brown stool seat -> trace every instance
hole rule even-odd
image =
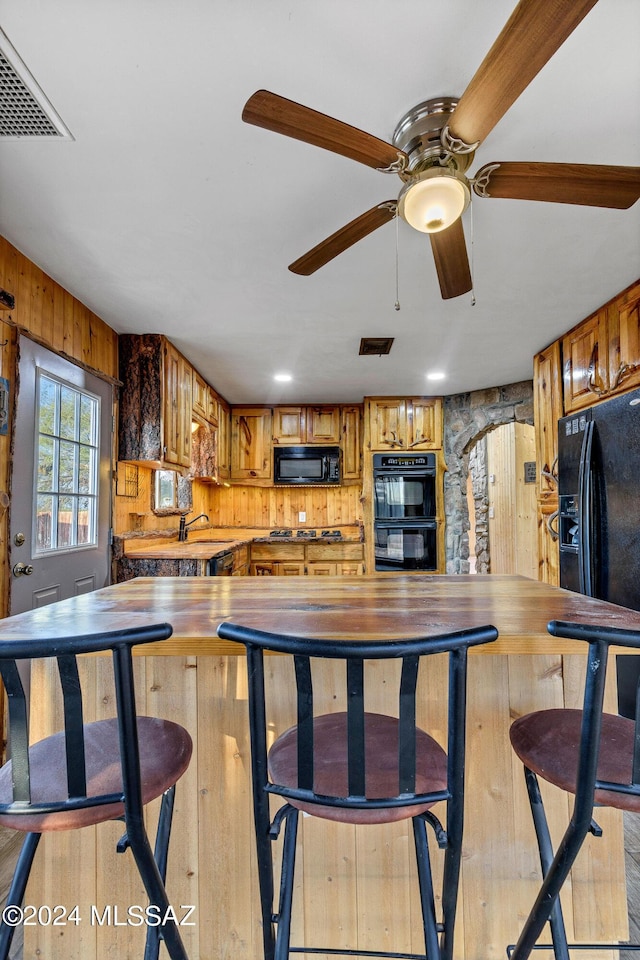
[[[314,793],[334,797],[348,795],[347,734],[347,712],[320,715],[314,719]],[[365,749],[366,799],[388,798],[398,795],[398,719],[384,715],[365,713]],[[377,809],[362,809],[329,806],[292,799],[291,804],[299,809],[325,819],[353,823],[375,823],[390,822],[411,818],[431,807],[433,803]],[[416,728],[416,794],[447,789],[447,755],[440,745],[420,728]],[[298,783],[297,744],[297,725],[279,736],[269,751],[269,772],[274,781],[283,785],[296,787]]]
[[[181,777],[188,767],[192,751],[192,741],[186,730],[178,724],[158,718],[137,717],[139,742],[142,798],[143,805],[161,795]],[[122,782],[118,725],[117,718],[84,724],[88,797],[122,792]],[[31,772],[31,802],[65,800],[68,796],[64,732],[59,732],[31,746],[29,750]],[[0,824],[17,830],[38,832],[70,830],[120,817],[124,814],[124,803],[116,803],[46,814],[0,814]],[[12,799],[12,766],[10,760],[0,771],[0,803],[10,803]]]
[[[568,792],[575,794],[583,711],[574,709],[548,709],[529,714],[518,719],[511,725],[510,736],[514,751],[527,767],[545,780]],[[597,773],[597,779],[622,784],[631,783],[635,725],[633,721],[616,715],[603,714],[601,741]],[[640,796],[595,789],[595,803],[640,813]]]

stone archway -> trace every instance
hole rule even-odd
[[[469,515],[467,497],[467,483],[469,464],[469,452],[475,444],[494,428],[514,421],[533,425],[533,381],[523,381],[515,384],[445,397],[444,402],[444,454],[447,467],[444,478],[444,502],[446,525],[445,538],[446,574],[469,573]]]

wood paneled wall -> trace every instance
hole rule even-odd
[[[17,379],[17,343],[19,334],[23,332],[39,343],[86,368],[104,379],[114,382],[118,375],[117,336],[115,331],[14,247],[4,238],[0,236],[0,287],[15,297],[15,309],[0,309],[0,375],[10,380],[10,404],[14,404]],[[0,501],[0,616],[6,616],[8,611],[9,575],[8,552],[8,510],[4,510]],[[0,436],[0,495],[5,492],[10,498],[10,434]]]
[[[283,489],[243,486],[221,487],[195,481],[192,485],[193,505],[189,515],[194,516],[203,512],[208,515],[211,527],[266,530],[285,527],[291,528],[325,529],[360,523],[362,515],[359,486],[347,486],[334,489],[327,488]],[[136,498],[116,494],[114,502],[114,534],[119,535],[135,530],[144,533],[166,532],[174,535],[178,526],[178,515],[158,516],[151,511],[153,473],[150,468],[138,466],[138,492]],[[300,523],[298,514],[302,511],[306,513],[306,520]]]
[[[5,239],[0,236],[0,286],[15,296],[15,309],[7,313],[4,319],[28,334],[33,339],[54,351],[80,364],[103,378],[116,380],[118,375],[117,335],[114,330],[17,250]]]
[[[245,486],[213,488],[211,498],[212,522],[215,515],[218,526],[243,526],[264,528],[303,527],[315,529],[354,524],[362,520],[361,490],[359,486],[343,486],[336,488],[317,488],[309,487],[298,489],[264,488]],[[299,521],[299,512],[306,512],[306,519],[303,523]]]

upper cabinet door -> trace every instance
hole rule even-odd
[[[565,414],[594,404],[608,390],[607,347],[607,310],[604,308],[564,337],[562,341],[563,364],[564,400]]]
[[[640,281],[624,293],[609,310],[609,373],[610,389],[617,392],[626,390],[640,386]]]
[[[361,479],[361,426],[362,408],[358,405],[352,406],[343,406],[341,411],[342,429],[341,447],[342,451],[342,478],[343,482]]]
[[[208,421],[209,417],[209,399],[208,401],[209,386],[196,370],[193,373],[193,382],[192,386],[193,390],[192,404],[193,412]]]
[[[164,383],[165,387],[163,411],[164,417],[164,457],[167,462],[189,467],[191,463],[191,421],[192,399],[192,369],[186,360],[169,341],[165,341]]]
[[[306,443],[336,444],[340,443],[340,410],[338,406],[331,406],[323,405],[306,407]]]
[[[300,406],[288,406],[286,407],[275,407],[273,411],[273,443],[285,445],[294,445],[306,443],[306,425],[305,408]]]
[[[557,438],[557,423],[562,414],[562,398],[560,352],[560,343],[556,341],[534,358],[534,420],[536,428],[536,441],[537,479],[538,493],[546,498],[557,496],[557,482],[553,480],[558,443]]]
[[[234,408],[232,415],[232,440],[231,480],[250,482],[258,480],[270,481],[272,477],[272,408],[252,408]]]
[[[406,449],[406,400],[397,398],[379,398],[369,401],[370,441],[372,450]]]
[[[414,398],[407,402],[407,418],[408,422],[407,439],[407,449],[417,451],[422,450],[437,449],[442,446],[442,398]]]

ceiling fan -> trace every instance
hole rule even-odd
[[[640,171],[639,167],[537,162],[500,162],[485,164],[471,179],[466,174],[477,148],[537,74],[588,13],[598,0],[521,0],[461,97],[443,97],[418,104],[399,121],[390,144],[347,124],[263,89],[256,92],[248,100],[241,115],[244,121],[337,153],[386,173],[397,173],[404,184],[397,199],[380,203],[335,232],[289,266],[295,274],[310,275],[346,249],[398,215],[416,229],[429,234],[443,299],[455,298],[471,290],[472,282],[461,217],[471,199],[471,190],[478,196],[533,200],[626,209],[640,197]]]

